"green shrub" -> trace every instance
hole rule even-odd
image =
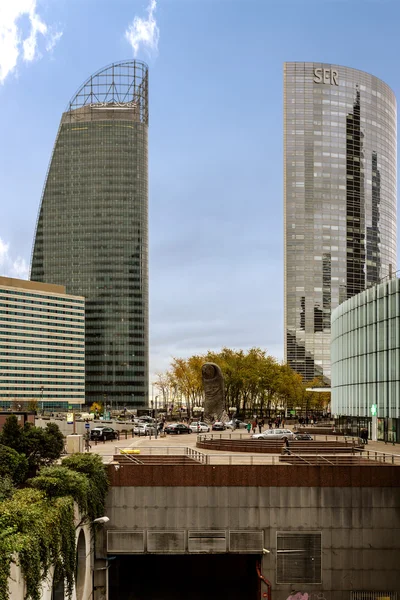
[[[52,564],[55,568],[56,577],[66,582],[66,593],[70,598],[73,590],[76,559],[74,510],[74,501],[78,503],[84,519],[91,521],[103,514],[108,484],[105,468],[99,455],[76,454],[65,459],[61,466],[43,467],[38,476],[28,481],[30,487],[16,491],[4,501],[0,501],[0,600],[9,600],[8,583],[11,562],[16,555],[26,582],[27,589],[25,600],[40,600],[41,586]]]

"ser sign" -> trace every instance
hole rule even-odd
[[[333,69],[314,68],[314,83],[320,83],[334,85],[339,86],[338,77],[338,70]]]

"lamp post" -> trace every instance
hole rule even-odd
[[[157,405],[158,397],[160,396],[155,396],[155,434],[156,440],[158,437],[158,432],[157,415]]]
[[[44,387],[42,385],[41,390],[41,396],[42,412],[42,416],[44,412],[43,399]]]

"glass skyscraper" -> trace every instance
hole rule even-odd
[[[73,97],[62,116],[45,185],[38,219],[31,266],[31,280],[65,285],[68,293],[85,297],[85,344],[86,366],[85,384],[86,402],[100,401],[114,407],[147,405],[148,396],[148,68],[143,62],[126,61],[106,67],[90,77]]]
[[[285,258],[285,358],[289,365],[307,380],[320,377],[329,385],[330,378],[331,311],[345,300],[376,283],[396,270],[396,189],[397,181],[396,158],[396,100],[392,91],[385,83],[373,76],[358,70],[330,64],[296,62],[284,64],[284,206]]]

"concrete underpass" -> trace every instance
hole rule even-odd
[[[257,555],[139,555],[119,556],[113,560],[109,570],[109,600],[188,600],[198,600],[206,598],[210,600],[225,598],[232,600],[254,600],[260,598],[260,589],[256,569]]]

